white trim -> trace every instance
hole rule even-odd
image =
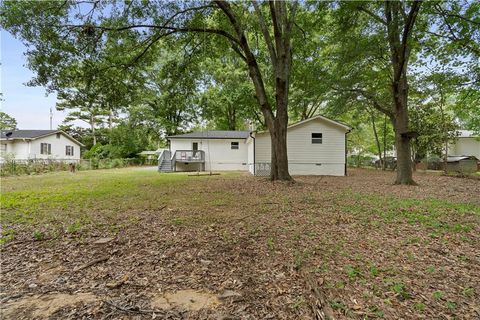
[[[297,126],[302,125],[308,122],[313,120],[320,119],[332,124],[343,128],[347,131],[349,131],[353,128],[349,126],[336,121],[325,117],[320,115],[318,115],[313,117],[297,122],[287,126],[287,129],[293,128]],[[269,133],[268,129],[267,131],[261,131],[257,132],[258,134],[265,133]]]

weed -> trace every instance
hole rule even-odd
[[[305,305],[305,301],[306,302],[303,296],[299,296],[295,301],[295,302],[293,306],[294,309],[298,309],[304,305]]]
[[[71,234],[80,232],[81,226],[81,225],[78,221],[74,223],[69,225],[66,230],[67,233],[71,233]]]
[[[15,230],[13,229],[7,229],[6,231],[5,229],[1,235],[0,241],[0,245],[7,243],[13,240],[15,236]]]
[[[422,303],[415,303],[414,308],[418,311],[424,311],[425,309],[425,305]]]
[[[436,300],[438,300],[442,299],[443,295],[444,294],[440,291],[435,291],[434,293],[433,291],[432,297]]]
[[[475,289],[471,287],[467,287],[463,289],[462,292],[463,295],[469,297],[474,295],[475,291]]]
[[[370,273],[373,277],[377,277],[379,273],[379,269],[375,266],[377,265],[372,264],[371,266],[370,264],[369,271]]]
[[[452,310],[456,309],[457,305],[455,302],[450,301],[446,301],[446,306],[451,310]]]
[[[274,241],[272,238],[268,238],[270,239],[267,239],[267,247],[269,251],[269,252],[273,254],[275,250],[275,246]]]
[[[33,234],[33,236],[36,241],[40,241],[44,239],[44,235],[41,231],[35,230]]]
[[[352,280],[356,278],[361,276],[361,273],[359,269],[351,265],[346,265],[345,268],[346,273],[350,280]]]
[[[435,271],[435,268],[433,266],[429,266],[428,268],[427,266],[427,272],[432,273],[436,272]]]
[[[343,303],[339,300],[331,300],[330,302],[330,306],[335,310],[343,310],[345,311],[347,309],[344,303]]]

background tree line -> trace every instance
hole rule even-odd
[[[272,138],[272,179],[289,180],[285,127],[290,123],[320,114],[349,123],[355,128],[350,135],[350,146],[377,154],[381,158],[394,144],[398,155],[397,183],[412,184],[412,159],[420,159],[431,153],[439,153],[454,128],[480,129],[479,106],[480,3],[471,1],[376,1],[283,2],[253,1],[232,2],[220,1],[159,2],[130,1],[93,1],[2,2],[0,25],[32,48],[27,52],[28,66],[37,73],[29,85],[38,85],[58,94],[57,109],[69,111],[64,128],[83,141],[96,155],[126,157],[143,150],[161,146],[165,136],[200,128],[237,130],[253,126],[269,130]],[[68,124],[75,120],[84,121],[88,129]]]

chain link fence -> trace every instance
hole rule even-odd
[[[156,159],[128,158],[123,158],[121,159],[82,159],[78,160],[66,159],[30,159],[26,160],[14,159],[3,159],[0,163],[0,175],[5,176],[39,174],[50,172],[74,170],[85,170],[106,169],[127,167],[131,166],[156,165]]]

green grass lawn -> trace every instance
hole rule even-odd
[[[148,278],[147,292],[155,292],[153,284],[172,289],[200,288],[216,293],[234,278],[234,289],[242,292],[243,304],[253,318],[262,318],[272,313],[276,318],[310,317],[310,297],[303,276],[308,273],[318,280],[331,308],[336,315],[351,318],[434,318],[440,313],[455,317],[474,314],[479,307],[478,268],[480,221],[480,188],[478,181],[426,174],[416,174],[418,187],[392,186],[393,173],[368,170],[352,170],[350,177],[298,177],[296,184],[276,183],[239,173],[195,177],[180,173],[166,174],[135,168],[47,174],[42,176],[27,176],[2,179],[2,211],[1,218],[3,251],[10,258],[2,262],[2,269],[28,263],[28,270],[36,280],[41,275],[45,256],[70,271],[79,261],[92,260],[98,252],[93,239],[106,236],[115,238],[114,252],[123,252],[122,257],[113,256],[104,267],[85,270],[85,274],[70,274],[69,290],[89,290],[94,286],[96,295],[113,294],[100,284],[124,276],[124,270],[134,270],[132,281]],[[3,286],[10,293],[20,290],[18,281],[27,270],[23,269],[6,274]],[[132,292],[132,288],[121,287],[116,294]],[[235,305],[223,304],[220,308],[232,311]],[[66,289],[60,285],[55,285],[58,292]],[[166,270],[168,278],[157,270]]]

